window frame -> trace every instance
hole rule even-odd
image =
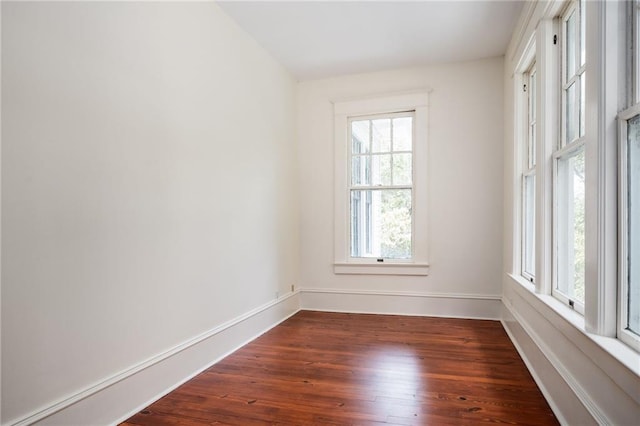
[[[582,150],[586,156],[586,126],[582,126],[586,113],[583,97],[587,94],[582,92],[586,70],[586,59],[584,64],[581,63],[581,48],[586,41],[582,32],[585,4],[578,0],[572,0],[558,17],[560,38],[560,59],[557,73],[559,81],[559,104],[560,114],[558,140],[554,147],[552,154],[552,243],[552,276],[551,295],[580,314],[584,315],[586,302],[570,298],[558,289],[560,264],[559,255],[564,248],[559,247],[560,225],[559,174],[558,169],[560,161],[569,159]],[[577,127],[575,131],[577,136],[571,140],[568,140],[567,129],[567,106],[568,102],[567,95],[568,90],[574,83],[578,94],[577,106],[572,114],[577,110]],[[578,39],[574,41],[575,49],[574,53],[575,69],[572,75],[567,75],[567,23],[573,13],[576,19],[575,28]],[[585,180],[585,215],[586,213],[586,194],[587,188]],[[585,275],[585,297],[586,295],[586,273]],[[586,249],[585,251],[585,265],[586,263]]]
[[[522,137],[522,155],[521,162],[522,166],[521,183],[521,206],[522,210],[521,219],[521,245],[520,268],[521,275],[529,282],[535,283],[535,266],[536,246],[535,240],[536,232],[536,189],[537,139],[538,130],[537,125],[537,72],[535,56],[523,74],[523,81],[526,81],[526,96],[523,97],[523,103],[527,107],[523,108],[524,116],[524,126]],[[526,229],[527,219],[527,195],[526,178],[533,177],[534,190],[533,195],[533,226],[531,238],[533,238],[533,244],[530,248],[534,257],[533,271],[527,271],[526,263],[527,255],[527,233]],[[531,83],[535,80],[535,84]]]
[[[631,77],[626,81],[633,86],[631,99],[628,99],[628,108],[618,114],[618,242],[618,299],[617,308],[618,312],[616,324],[617,338],[640,353],[640,336],[626,329],[628,322],[629,274],[629,214],[628,210],[629,204],[628,167],[628,121],[640,114],[640,1],[636,0],[629,5],[632,11],[632,52],[629,61],[631,67],[626,67]]]
[[[374,152],[371,147],[368,153],[353,153],[353,143],[348,143],[348,148],[349,152],[347,164],[348,170],[348,196],[349,214],[352,214],[351,195],[354,190],[366,191],[407,190],[411,190],[411,207],[415,201],[414,186],[414,163],[413,148],[415,136],[415,111],[404,111],[402,112],[387,113],[359,116],[349,116],[347,119],[348,140],[351,141],[353,137],[352,127],[352,123],[356,121],[388,119],[392,120],[398,118],[405,118],[410,117],[412,120],[412,143],[411,150],[407,151],[396,151],[393,146],[393,136],[390,142],[390,151],[386,152]],[[391,181],[389,185],[361,184],[353,184],[352,180],[353,172],[353,162],[354,156],[368,156],[372,161],[375,156],[382,156],[388,154],[391,158]],[[395,184],[393,181],[393,154],[406,154],[411,154],[411,184]],[[414,235],[413,226],[415,218],[413,207],[411,210],[411,252],[412,256],[409,258],[382,258],[383,262],[392,263],[410,263],[413,258],[414,248]],[[348,228],[349,236],[349,262],[352,263],[360,260],[367,261],[374,258],[377,263],[380,258],[369,256],[352,256],[352,248],[353,230],[351,224]],[[370,140],[370,144],[374,141]]]
[[[417,91],[348,100],[334,101],[334,172],[334,274],[401,275],[428,275],[428,188],[427,151],[428,116],[428,91]],[[412,198],[412,259],[384,259],[381,263],[377,258],[351,257],[350,244],[350,198],[351,185],[350,172],[351,148],[349,122],[354,118],[386,115],[412,111],[414,115],[413,128],[414,134],[412,160],[413,191]]]

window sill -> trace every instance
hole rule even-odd
[[[334,273],[337,274],[374,275],[399,275],[420,276],[424,276],[428,275],[429,269],[429,264],[425,263],[334,263]]]
[[[600,336],[586,331],[585,322],[584,317],[561,302],[552,296],[535,293],[535,287],[523,278],[512,274],[508,274],[511,279],[520,285],[515,288],[520,288],[519,292],[527,301],[532,296],[553,312],[559,316],[572,326],[562,333],[581,348],[577,337],[580,335],[584,336],[591,342],[604,351],[640,378],[640,362],[638,362],[638,352],[620,340],[614,337],[610,337]],[[540,309],[536,308],[544,317],[550,320],[549,314]],[[574,332],[568,332],[572,327]],[[587,354],[590,352],[583,350]]]

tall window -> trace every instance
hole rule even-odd
[[[536,178],[535,174],[536,158],[536,141],[537,129],[536,106],[536,84],[537,78],[535,64],[533,64],[524,76],[525,82],[523,89],[526,94],[526,109],[527,113],[526,122],[526,131],[523,161],[522,192],[523,196],[522,241],[522,275],[528,280],[533,282],[535,278],[535,195]]]
[[[561,34],[562,56],[560,75],[561,87],[561,129],[559,141],[553,154],[554,166],[554,277],[553,295],[581,313],[584,313],[585,273],[585,103],[585,10],[581,2],[572,2],[561,18]]]
[[[428,275],[428,191],[427,130],[428,92],[418,91],[334,102],[335,162],[334,273],[343,274]]]
[[[640,2],[636,1],[633,6],[635,16],[634,29],[635,33],[634,42],[634,57],[630,58],[633,65],[631,77],[635,84],[636,89],[629,108],[619,114],[619,141],[620,161],[619,165],[620,173],[620,191],[619,195],[620,205],[620,285],[619,289],[620,303],[619,328],[618,332],[619,338],[635,348],[640,350],[640,92],[639,88],[640,78],[640,50],[637,43],[640,39]]]
[[[355,258],[368,257],[379,259],[411,259],[412,251],[413,147],[413,112],[369,117],[350,118],[349,122],[351,146],[350,155],[351,175],[350,188],[350,255]]]

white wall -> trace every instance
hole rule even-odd
[[[212,3],[2,3],[2,424],[10,423],[35,413],[275,299],[298,283],[298,241],[295,126],[295,83],[289,74]]]
[[[503,58],[492,58],[487,60],[355,75],[300,83],[298,93],[298,137],[300,161],[301,239],[301,282],[304,300],[309,300],[315,290],[326,292],[385,292],[472,297],[476,296],[499,299],[501,293],[503,128]],[[428,277],[340,275],[333,274],[333,202],[334,198],[333,173],[333,107],[331,101],[380,94],[415,90],[431,88],[429,114],[429,254],[430,272]],[[406,301],[396,300],[397,308],[388,308],[402,313]],[[430,308],[426,307],[410,313],[431,313]],[[355,305],[341,305],[340,309],[354,309]],[[465,313],[451,311],[448,315],[457,316]],[[500,315],[494,311],[484,314],[488,316]],[[442,305],[442,299],[434,300],[437,305]],[[418,305],[430,305],[426,299]]]

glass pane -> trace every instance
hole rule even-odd
[[[361,153],[365,153],[369,152],[369,132],[370,124],[369,120],[364,120],[360,121],[353,121],[351,126],[352,144],[352,153],[355,154]]]
[[[557,167],[557,233],[556,248],[557,276],[556,289],[569,298],[584,303],[585,245],[585,187],[584,148],[577,152],[558,160]]]
[[[628,267],[629,271],[628,282],[628,328],[635,333],[640,335],[640,115],[628,121],[628,194],[629,198],[628,213],[629,243],[628,241]]]
[[[413,120],[412,117],[403,117],[401,118],[397,118],[393,120],[393,151],[412,151],[412,124]]]
[[[372,155],[372,165],[371,170],[372,172],[371,185],[381,185],[386,186],[391,185],[391,154],[385,154],[381,155]]]
[[[578,117],[576,113],[577,104],[576,99],[577,93],[576,86],[575,82],[566,90],[565,127],[566,132],[565,137],[565,145],[570,143],[577,138],[577,121]]]
[[[350,252],[352,257],[367,257],[397,259],[411,259],[412,247],[411,233],[412,229],[411,200],[411,189],[405,190],[351,190],[351,248]]]
[[[575,74],[576,70],[576,24],[575,11],[573,11],[565,23],[566,39],[565,61],[566,67],[565,81],[567,81]]]
[[[580,130],[580,137],[584,136],[585,132],[585,92],[585,72],[580,77],[580,108],[579,112]]]
[[[369,185],[371,177],[371,157],[367,155],[357,155],[352,157],[352,169],[351,167],[352,182],[351,180],[352,185]]]
[[[532,276],[535,276],[535,204],[535,175],[530,175],[524,177],[524,200],[523,207],[524,211],[523,236],[523,271]]]
[[[372,139],[372,152],[389,152],[391,149],[391,119],[380,119],[371,121]]]
[[[393,185],[411,185],[412,181],[412,154],[407,153],[405,154],[393,154]]]

